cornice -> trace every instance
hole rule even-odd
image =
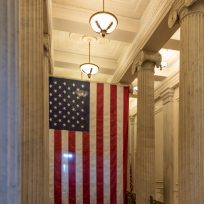
[[[162,84],[156,89],[154,93],[155,97],[154,97],[156,102],[157,100],[161,99],[161,96],[163,95],[160,95],[169,89],[170,89],[174,90],[177,86],[178,88],[179,82],[179,72],[176,72],[176,73],[164,80]]]
[[[167,89],[163,91],[160,95],[161,98],[163,102],[163,106],[164,105],[170,102],[173,102],[174,91],[175,90],[171,88],[167,88]]]
[[[164,80],[162,84],[156,89],[155,88],[154,95],[154,101],[156,102],[161,99],[162,99],[162,93],[163,93],[167,92],[167,94],[169,89],[169,91],[171,90],[175,91],[175,88],[179,86],[179,72],[176,73]],[[135,116],[137,113],[137,107],[135,107],[131,110],[130,114],[131,116]],[[161,105],[161,107],[157,108],[155,108],[155,114],[156,114],[163,110]],[[175,99],[178,101],[179,101],[179,98]]]
[[[155,185],[156,183],[156,188],[159,189],[164,189],[164,181],[162,180],[156,180]]]
[[[155,115],[163,111],[163,106],[161,106],[158,108],[155,107],[154,113]]]
[[[150,4],[144,15],[145,15],[146,19],[141,19],[145,21],[144,22],[141,26],[141,27],[136,37],[124,56],[123,57],[119,63],[119,66],[111,81],[111,82],[115,83],[119,82],[124,74],[125,74],[132,64],[135,58],[139,53],[146,43],[158,26],[162,20],[169,11],[173,4],[174,0],[158,0],[157,3],[159,4]],[[146,14],[148,14],[148,18],[147,19]]]

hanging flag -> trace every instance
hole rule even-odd
[[[57,204],[125,204],[125,197],[127,178],[127,153],[128,131],[128,115],[129,87],[98,83],[93,83],[53,77],[49,77],[49,152],[50,156],[49,161],[50,181],[50,203]]]

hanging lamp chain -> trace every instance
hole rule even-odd
[[[89,42],[89,64],[90,62],[90,40]]]
[[[105,5],[104,0],[103,1],[103,11],[104,13],[104,9]]]

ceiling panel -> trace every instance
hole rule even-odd
[[[111,34],[103,38],[97,33],[93,32],[89,24],[89,19],[91,15],[97,11],[102,10],[102,0],[52,0],[53,34],[52,32],[54,51],[54,74],[59,76],[70,77],[77,79],[81,79],[81,76],[79,68],[80,64],[84,63],[88,61],[88,42],[84,40],[84,36],[93,36],[96,40],[91,43],[91,62],[97,64],[100,68],[100,72],[94,76],[92,80],[110,82],[115,74],[119,71],[125,69],[125,67],[120,65],[129,63],[127,59],[129,58],[131,49],[138,44],[137,39],[141,39],[141,35],[144,25],[144,21],[152,22],[148,11],[150,11],[152,6],[158,7],[160,0],[105,0],[105,10],[112,12],[117,16],[119,22],[115,31]],[[177,40],[179,35],[178,33],[174,35],[172,40]],[[175,43],[169,42],[168,46],[172,46],[176,47]]]
[[[148,5],[150,1],[151,0],[105,0],[105,10],[108,11],[113,12],[117,15],[126,17],[140,19],[143,14],[145,9]],[[53,3],[61,5],[74,7],[78,9],[82,9],[92,11],[94,14],[94,12],[102,10],[103,2],[102,0],[85,0],[87,1],[81,0],[53,0]]]
[[[54,30],[53,34],[54,44],[54,49],[60,51],[65,52],[69,52],[81,55],[88,55],[88,43],[85,39],[85,35],[84,35],[77,33],[72,33],[55,30]],[[94,37],[95,41],[91,42],[91,56],[110,59],[113,59],[117,61],[117,58],[125,52],[128,46],[128,43],[126,43],[118,41],[108,40],[107,38],[103,38],[97,37],[99,38],[95,38]]]

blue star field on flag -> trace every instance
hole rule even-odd
[[[90,83],[81,81],[62,79],[63,78],[50,77],[49,80],[49,128],[52,129],[58,130],[81,131],[89,131],[89,113]]]

